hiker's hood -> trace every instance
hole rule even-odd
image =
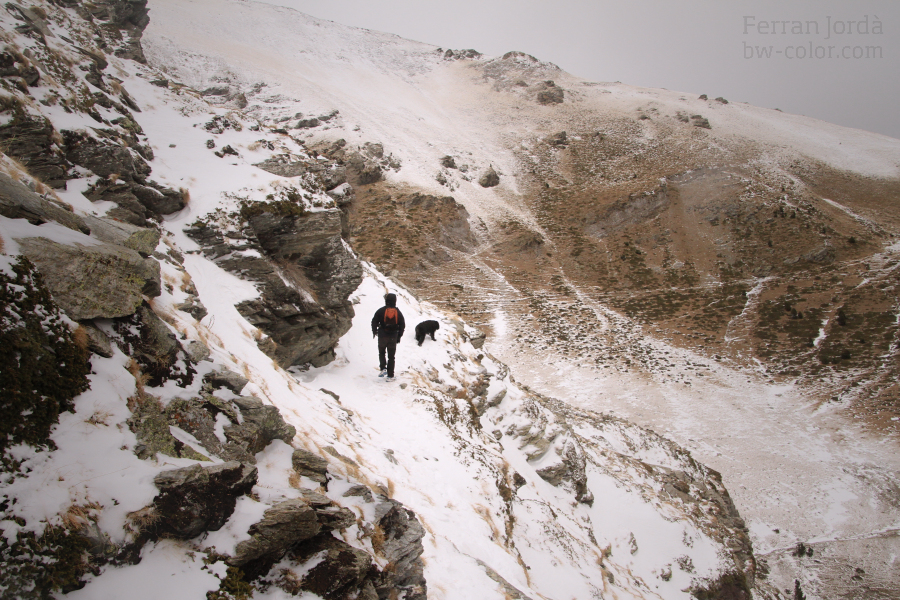
[[[389,293],[384,296],[385,305],[389,307],[396,307],[396,294]]]

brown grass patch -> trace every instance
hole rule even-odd
[[[73,341],[77,347],[84,351],[87,351],[89,344],[89,337],[86,328],[79,324],[78,327],[73,331],[72,336]],[[2,243],[0,243],[0,251],[2,251]]]

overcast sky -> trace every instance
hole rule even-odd
[[[512,49],[526,52],[581,77],[701,94],[782,110],[900,138],[900,34],[900,2],[893,0],[834,1],[710,0],[558,0],[554,2],[530,0],[264,0],[338,23],[398,34],[403,37],[448,48],[472,48],[494,57]]]

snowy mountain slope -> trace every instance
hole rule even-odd
[[[593,593],[631,597],[685,597],[689,586],[741,586],[741,573],[753,575],[753,558],[717,477],[669,442],[628,424],[559,404],[513,383],[501,362],[471,347],[450,317],[369,268],[357,292],[357,314],[331,365],[288,373],[260,350],[270,337],[234,306],[260,299],[261,289],[223,270],[229,260],[261,256],[235,214],[260,202],[297,199],[309,214],[327,213],[340,204],[312,174],[335,173],[342,167],[318,150],[340,137],[361,148],[367,170],[375,165],[388,185],[357,183],[348,213],[384,192],[452,193],[470,212],[482,249],[514,219],[551,239],[554,223],[535,210],[529,172],[560,164],[547,185],[566,184],[565,159],[555,164],[544,138],[565,128],[575,149],[600,130],[630,151],[646,150],[667,168],[686,169],[678,153],[693,149],[706,161],[790,162],[796,152],[879,176],[896,174],[895,141],[750,107],[685,100],[679,94],[576,81],[554,67],[519,54],[502,59],[449,61],[433,47],[321,22],[281,9],[263,10],[251,3],[229,3],[229,16],[210,3],[152,4],[147,56],[176,80],[161,83],[161,73],[110,57],[111,67],[140,108],[141,142],[153,147],[152,178],[168,188],[187,190],[188,205],[162,219],[162,291],[151,303],[185,345],[202,341],[214,362],[198,361],[196,381],[184,388],[171,381],[147,389],[171,407],[178,396],[197,394],[203,376],[223,366],[250,379],[244,393],[264,398],[300,433],[293,443],[327,459],[332,477],[329,498],[358,512],[363,522],[339,536],[388,571],[373,531],[381,501],[366,502],[342,495],[358,482],[402,501],[423,523],[426,580],[431,597],[586,597]],[[709,460],[725,450],[726,481],[752,483],[740,496],[753,511],[752,533],[779,562],[777,583],[789,588],[797,561],[787,558],[797,541],[809,541],[822,521],[833,529],[815,540],[817,551],[845,535],[850,495],[879,512],[887,544],[892,516],[879,495],[891,485],[890,469],[863,464],[851,485],[839,479],[810,526],[796,527],[789,507],[810,489],[798,484],[767,518],[773,493],[786,493],[776,480],[738,479],[740,469],[765,470],[771,453],[740,462],[741,447],[717,429],[736,413],[710,420],[680,413],[679,403],[700,404],[719,393],[718,382],[693,393],[645,385],[645,375],[600,377],[596,369],[575,369],[589,351],[556,346],[564,337],[631,351],[616,367],[647,369],[662,361],[683,386],[707,358],[649,340],[640,326],[603,306],[554,266],[553,296],[525,284],[500,263],[450,248],[454,270],[419,270],[417,292],[459,306],[473,298],[492,312],[490,350],[516,359],[528,384],[586,408],[633,406],[659,394],[675,407],[640,421],[701,440],[694,449]],[[118,543],[130,539],[123,523],[155,498],[154,474],[198,461],[158,454],[155,463],[136,460],[131,451],[141,445],[125,425],[125,401],[139,391],[125,355],[117,350],[110,359],[94,358],[95,382],[54,434],[61,453],[23,453],[35,475],[6,482],[30,528],[61,521],[59,513],[97,524]],[[183,541],[150,542],[139,565],[106,567],[77,594],[106,597],[139,580],[148,595],[203,593],[231,580],[221,559],[207,567],[191,557],[202,547],[233,554],[266,509],[317,483],[297,476],[289,446],[276,440],[257,455],[258,482],[221,530]],[[401,292],[409,318],[430,316],[443,322],[438,343],[402,344],[399,357],[409,366],[394,388],[375,380],[367,320],[385,287]],[[303,592],[296,585],[322,556],[310,562],[287,557],[254,592],[261,597]],[[569,313],[567,285],[602,324],[585,336],[559,322],[550,334],[531,324]],[[85,171],[58,194],[82,215],[116,208],[110,201],[90,202],[80,193],[104,179]],[[90,130],[98,120],[85,112],[32,103],[29,108],[49,116],[57,127]],[[221,461],[209,440],[175,426],[171,432],[182,446]],[[19,253],[17,239],[36,233],[19,219],[2,220],[6,252]],[[223,244],[211,248],[184,233],[202,219],[224,234]],[[280,156],[287,165],[302,164],[303,175],[280,176],[252,166]],[[683,109],[704,114],[714,124],[709,134],[677,117]],[[98,453],[123,465],[122,486],[105,479],[119,473],[98,469]],[[491,165],[501,174],[499,187],[485,189],[476,182]],[[799,439],[776,447],[786,455],[812,447]],[[530,247],[512,246],[525,268],[533,267]],[[860,458],[852,452],[831,463],[829,474]],[[770,400],[777,390],[762,383],[751,395]],[[451,297],[454,287],[472,283],[470,299]],[[656,187],[654,172],[641,174],[635,186]],[[35,98],[49,99],[53,84],[33,87]],[[691,363],[687,369],[660,356],[667,351]],[[45,474],[69,468],[74,457],[79,467],[55,480]],[[522,327],[522,304],[540,316]],[[100,106],[97,114],[110,122],[122,113]],[[776,539],[768,531],[788,521],[792,529]],[[889,564],[878,552],[855,564]],[[199,301],[208,314],[186,312],[185,304]],[[875,524],[866,516],[853,522],[857,532]],[[39,235],[71,243],[73,234],[45,233]],[[809,571],[801,576],[806,592],[817,585]],[[8,541],[22,526],[3,521]],[[178,585],[163,584],[159,572],[172,573]],[[797,469],[817,469],[816,463],[797,460]],[[838,552],[834,563],[844,569],[848,555]],[[791,429],[758,429],[780,437]],[[560,85],[566,102],[551,102]],[[755,441],[752,424],[740,433]],[[221,438],[227,418],[215,420]],[[551,104],[533,102],[544,91]],[[34,39],[15,43],[40,49]],[[283,270],[286,286],[298,280]],[[458,168],[441,164],[448,154]],[[654,398],[649,413],[665,404]],[[72,28],[56,33],[78,38]],[[497,279],[479,291],[485,277]]]
[[[496,356],[525,369],[520,377],[536,390],[594,409],[613,410],[680,441],[722,471],[780,587],[790,592],[796,578],[808,594],[868,585],[842,576],[859,567],[881,584],[892,579],[895,536],[897,513],[887,499],[896,483],[895,444],[881,435],[897,429],[897,329],[898,141],[782,112],[682,93],[584,81],[528,56],[478,57],[319,21],[282,9],[231,5],[254,24],[276,15],[263,32],[214,17],[208,3],[155,3],[157,18],[148,28],[148,56],[199,89],[227,81],[246,91],[251,113],[290,129],[309,117],[340,110],[340,119],[294,130],[312,145],[325,149],[338,138],[352,146],[376,141],[402,165],[385,171],[383,181],[357,187],[350,209],[351,239],[363,256],[412,285],[419,296],[458,312],[489,334],[487,346]],[[451,249],[409,205],[414,193],[452,196],[467,209],[478,243]],[[253,52],[238,52],[219,41],[212,47],[194,41],[194,28],[240,41]],[[797,542],[816,540],[825,566],[792,555]],[[550,79],[563,93],[562,103],[535,101]],[[484,189],[477,181],[491,165],[500,175],[500,185]],[[272,79],[265,74],[286,56],[290,71]]]
[[[299,275],[276,256],[279,250],[299,261],[294,238],[273,250],[261,233],[277,215],[301,224],[337,214],[338,196],[325,194],[318,178],[336,166],[287,135],[261,126],[246,115],[208,105],[193,91],[124,56],[105,55],[88,42],[93,34],[106,45],[131,28],[114,20],[127,3],[44,5],[27,13],[27,28],[4,19],[4,32],[19,64],[47,66],[48,55],[76,69],[21,86],[4,78],[4,135],[37,121],[50,143],[42,155],[7,146],[2,169],[3,335],[25,336],[18,318],[30,287],[43,293],[36,334],[59,321],[68,331],[58,342],[91,353],[85,391],[62,403],[59,421],[39,444],[4,434],[0,548],[3,597],[241,597],[412,598],[433,597],[682,597],[729,592],[746,595],[755,571],[745,528],[719,477],[669,441],[622,421],[569,407],[517,386],[508,368],[470,343],[480,338],[458,318],[425,303],[369,265],[351,298],[356,314],[327,366],[286,370],[266,350],[271,339],[239,310],[266,295],[264,282],[234,275],[235,264],[259,268],[264,254],[303,309],[333,312],[311,274]],[[427,316],[443,323],[436,340],[417,347],[406,335],[400,349],[400,382],[389,384],[376,377],[368,322],[386,288],[399,292],[410,325]],[[53,191],[11,157],[36,165],[54,155],[64,176]],[[283,177],[251,165],[287,155],[307,173]],[[328,280],[335,288],[359,266],[339,240],[346,272]],[[27,423],[34,415],[5,398],[4,417]],[[59,273],[53,267],[78,265],[94,252],[108,253],[86,270]],[[216,231],[212,248],[185,232]],[[106,296],[137,285],[139,292],[116,303]],[[4,354],[5,382],[17,357]],[[106,94],[128,101],[131,113]]]

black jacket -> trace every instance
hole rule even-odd
[[[378,309],[372,319],[371,324],[373,336],[379,334],[384,324],[384,314],[385,310],[389,306],[385,306]],[[398,313],[398,322],[397,339],[399,340],[403,335],[405,328],[405,320],[402,312],[397,309]]]

